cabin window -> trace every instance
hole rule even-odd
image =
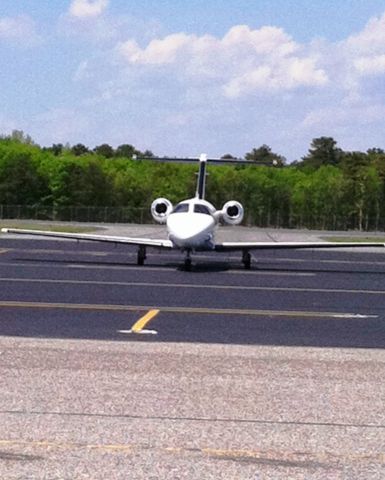
[[[209,209],[206,205],[200,204],[195,204],[194,207],[194,212],[196,213],[200,213],[208,215],[210,215],[210,213]]]
[[[174,209],[172,213],[181,213],[188,212],[189,208],[189,204],[187,203],[179,203]]]

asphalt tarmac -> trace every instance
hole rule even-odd
[[[254,252],[252,270],[244,271],[238,255],[196,255],[191,273],[184,270],[181,254],[150,252],[145,267],[135,266],[136,250],[129,247],[71,242],[0,237],[0,479],[286,479],[383,479],[385,475],[385,322],[385,252],[309,251]]]

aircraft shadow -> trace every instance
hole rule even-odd
[[[169,262],[169,261],[156,263],[147,261],[144,266],[138,267],[136,263],[131,262],[91,260],[65,259],[50,259],[15,257],[14,261],[22,262],[64,265],[71,265],[76,264],[95,267],[110,267],[143,268],[145,272],[146,267],[153,268],[176,270],[191,273],[203,273],[229,271],[245,271],[244,267],[240,263],[222,261],[202,262],[197,262],[192,264],[191,269],[186,269],[182,261]],[[304,273],[314,273],[359,274],[370,274],[385,275],[385,267],[381,269],[361,269],[358,267],[354,269],[344,268],[299,268],[295,266],[287,266],[283,267],[275,266],[269,267],[266,263],[263,265],[256,263],[252,265],[249,271],[261,272]]]
[[[170,261],[156,263],[146,262],[145,265],[138,267],[136,263],[131,262],[90,260],[80,260],[59,259],[35,258],[15,257],[13,260],[17,262],[33,263],[65,265],[70,265],[79,264],[79,266],[102,267],[116,267],[139,268],[145,270],[148,268],[154,268],[176,270],[180,271],[200,273],[205,272],[218,272],[232,270],[243,270],[244,267],[232,265],[226,262],[220,262],[216,261],[203,263],[201,262],[193,264],[189,270],[184,265],[183,261],[170,262]]]

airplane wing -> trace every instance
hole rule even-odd
[[[313,249],[336,248],[342,248],[373,247],[385,247],[385,243],[363,242],[365,243],[355,242],[357,243],[351,242],[224,242],[215,245],[215,250],[219,252],[232,251],[247,250],[280,249]]]
[[[40,236],[66,239],[90,241],[105,242],[142,246],[168,249],[172,249],[173,245],[170,240],[130,237],[112,236],[102,235],[84,234],[72,233],[56,232],[35,230],[23,229],[3,228],[0,232],[24,235]]]
[[[159,248],[172,249],[173,245],[171,240],[130,237],[72,233],[56,232],[24,229],[2,228],[1,232],[6,233],[57,238],[65,239],[91,241],[115,243]],[[380,247],[385,247],[385,243],[367,242],[363,243],[345,242],[223,242],[215,245],[215,251],[221,252],[232,251],[252,250],[275,249],[310,249],[333,248]]]

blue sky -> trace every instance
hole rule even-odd
[[[203,151],[215,157],[227,153],[240,156],[265,143],[290,161],[305,155],[312,139],[319,136],[333,136],[342,148],[349,150],[365,150],[372,147],[385,147],[385,1],[369,0],[332,1],[278,0],[191,0],[187,2],[146,0],[133,2],[128,0],[53,0],[46,2],[35,0],[0,0],[0,133],[7,134],[13,129],[22,129],[41,145],[82,142],[91,147],[107,142],[114,146],[128,142],[143,150],[150,149],[157,154],[196,156]]]

